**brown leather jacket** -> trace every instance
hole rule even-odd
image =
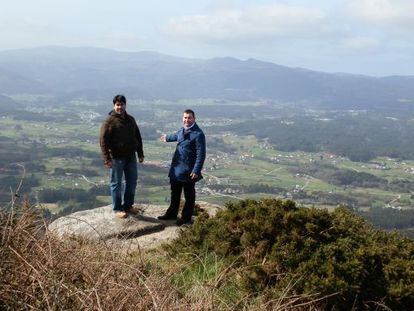
[[[111,110],[108,118],[102,123],[100,134],[100,145],[103,159],[105,163],[111,162],[112,158],[117,158],[129,156],[137,151],[139,157],[144,157],[143,147],[141,135],[135,119],[125,112],[125,115],[120,115]]]

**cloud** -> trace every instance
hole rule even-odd
[[[352,37],[344,39],[341,42],[341,46],[347,49],[348,50],[352,50],[358,52],[366,51],[374,49],[380,46],[380,42],[381,41],[376,38],[370,37],[356,36],[358,37]]]
[[[162,30],[165,33],[178,37],[213,43],[239,42],[243,43],[255,40],[271,39],[291,36],[305,38],[318,36],[324,32],[323,22],[325,17],[322,11],[317,9],[291,6],[280,4],[258,7],[247,10],[221,10],[210,14],[185,16],[172,19],[167,24]]]
[[[0,49],[19,48],[24,48],[36,46],[53,45],[76,46],[95,46],[107,48],[112,48],[120,50],[137,50],[143,47],[145,42],[145,38],[132,32],[112,30],[108,31],[104,30],[92,32],[85,31],[85,27],[78,29],[74,27],[69,28],[65,26],[47,21],[43,21],[30,18],[13,19],[11,18],[0,21],[0,35],[3,39],[0,42]]]
[[[58,37],[58,34],[56,28],[46,21],[39,21],[35,19],[27,18],[12,18],[6,17],[0,21],[0,35],[2,39],[0,43],[0,49],[29,47],[34,46],[55,44]]]
[[[367,23],[382,26],[397,28],[403,30],[413,31],[414,23],[414,0],[352,0],[349,5],[349,10],[352,15]]]

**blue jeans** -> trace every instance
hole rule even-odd
[[[131,208],[134,203],[135,190],[137,183],[137,178],[138,174],[137,167],[137,160],[134,152],[131,156],[120,158],[112,158],[112,167],[110,170],[110,186],[112,201],[112,206],[114,211],[125,211]],[[123,174],[125,177],[125,188],[122,200],[122,182]]]

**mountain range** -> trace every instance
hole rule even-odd
[[[310,106],[323,106],[333,108],[405,107],[414,103],[414,76],[399,76],[377,77],[339,73],[327,73],[298,68],[292,68],[254,59],[242,60],[230,57],[206,59],[193,59],[170,56],[154,52],[122,52],[106,49],[85,47],[73,48],[52,46],[28,49],[10,50],[0,52],[0,101],[3,107],[5,101],[10,101],[7,96],[19,94],[50,94],[64,101],[78,98],[95,99],[106,99],[116,93],[124,93],[128,98],[161,99],[174,100],[196,98],[208,98],[229,100],[285,102],[304,104]]]

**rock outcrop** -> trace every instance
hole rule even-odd
[[[103,242],[121,248],[125,248],[129,250],[134,250],[138,248],[143,248],[147,249],[159,246],[162,242],[166,242],[177,237],[180,227],[176,226],[175,221],[162,221],[155,218],[159,215],[163,214],[166,210],[167,206],[143,204],[133,206],[140,211],[136,214],[129,214],[127,218],[123,219],[116,218],[110,205],[89,210],[81,211],[59,218],[52,222],[49,226],[50,231],[62,237],[75,235]],[[212,216],[223,207],[213,204],[205,202],[197,202],[198,207]]]

